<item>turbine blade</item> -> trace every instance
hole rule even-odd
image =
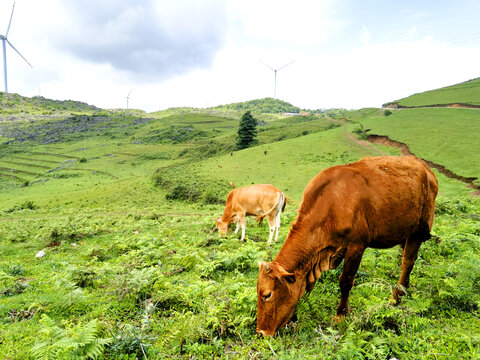
[[[271,69],[273,71],[277,71],[275,69],[268,65],[263,62],[264,61],[259,60],[259,62]]]
[[[278,69],[279,70],[280,70],[286,67],[294,62],[295,61],[292,61],[283,66]]]
[[[14,1],[11,14],[9,22],[5,36],[6,37],[8,37],[9,30],[11,25],[12,20],[15,6],[15,2]]]
[[[133,87],[128,94],[127,97],[128,98],[129,97],[133,90]]]
[[[5,39],[7,42],[17,53],[29,66],[33,68],[33,67],[26,59],[12,44],[8,39]]]

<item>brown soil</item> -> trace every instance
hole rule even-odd
[[[444,175],[449,178],[455,179],[467,184],[468,187],[477,190],[470,195],[474,196],[480,196],[480,186],[475,184],[474,181],[478,179],[475,177],[467,177],[456,174],[452,171],[448,169],[444,166],[422,158],[431,168],[434,168]],[[373,135],[368,135],[367,140],[372,143],[384,145],[394,147],[400,149],[402,155],[416,155],[411,152],[408,145],[391,139],[387,136],[379,135]]]

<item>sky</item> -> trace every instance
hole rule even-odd
[[[16,0],[8,39],[31,64],[33,69],[7,44],[8,91],[30,97],[37,96],[60,100],[78,100],[106,109],[126,108],[129,93],[129,107],[149,112],[183,106],[202,108],[274,96],[304,109],[381,107],[383,103],[395,100],[417,93],[480,77],[480,1],[474,0],[295,0]],[[12,0],[0,0],[0,36],[6,33],[13,4]],[[4,92],[2,70],[0,88]]]

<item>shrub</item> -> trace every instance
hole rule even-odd
[[[13,276],[19,277],[20,276],[24,276],[26,272],[22,264],[12,264],[8,266],[7,266],[5,270],[5,271],[8,275]]]
[[[153,177],[154,186],[162,188],[166,190],[166,200],[176,200],[192,202],[202,202],[206,204],[222,204],[229,189],[227,181],[216,181],[205,178],[198,177],[193,170],[183,169],[179,172],[177,167],[158,168]]]
[[[202,200],[207,204],[223,204],[225,200],[223,195],[222,197],[222,192],[220,192],[212,186],[210,186],[205,189],[202,195]]]
[[[6,213],[10,213],[22,210],[35,210],[39,207],[36,205],[35,205],[33,201],[29,200],[28,200],[20,204],[15,206],[9,209],[5,210]]]
[[[192,184],[188,185],[183,184],[179,184],[174,187],[167,192],[166,197],[167,200],[183,200],[183,201],[187,200],[193,202],[199,199],[201,194],[197,187]]]
[[[150,340],[150,337],[143,333],[142,329],[131,325],[127,325],[121,328],[118,325],[112,333],[112,341],[107,350],[109,355],[113,355],[115,359],[136,359],[144,353],[144,344]],[[124,355],[131,355],[127,357]]]
[[[390,116],[392,113],[392,111],[387,109],[388,110],[385,110],[383,114],[384,114],[385,117]]]
[[[363,125],[364,124],[359,124],[359,125],[351,131],[358,136],[356,137],[362,140],[366,140],[368,136],[367,132],[371,130],[369,129],[365,129]]]

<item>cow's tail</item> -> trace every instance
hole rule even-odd
[[[271,213],[276,210],[277,214],[281,213],[285,209],[286,203],[286,198],[283,192],[279,192],[277,200],[273,207],[267,212],[263,214],[257,216],[258,225],[261,225],[264,217],[265,217]]]

